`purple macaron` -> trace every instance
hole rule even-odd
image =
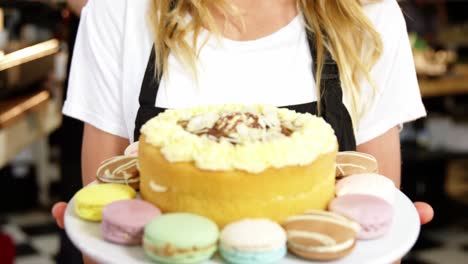
[[[340,214],[353,220],[360,224],[361,229],[357,237],[358,239],[365,240],[376,239],[386,234],[390,228],[393,220],[394,210],[392,205],[383,199],[373,195],[355,194],[348,194],[336,198],[330,203],[329,208],[330,211]]]
[[[160,210],[153,205],[142,200],[134,199],[132,200],[123,200],[114,202],[104,207],[102,214],[103,216],[101,226],[101,232],[104,239],[111,242],[124,245],[136,245],[141,244],[144,231],[144,226],[161,214]]]

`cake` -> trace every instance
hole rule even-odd
[[[312,209],[325,210],[335,191],[335,163],[338,146],[336,137],[332,128],[321,118],[308,114],[302,114],[287,109],[264,106],[223,105],[171,110],[167,110],[149,121],[142,127],[139,142],[138,162],[140,173],[140,190],[142,198],[154,204],[164,212],[188,212],[205,216],[213,220],[220,226],[245,218],[266,218],[282,223],[287,217],[299,214]]]

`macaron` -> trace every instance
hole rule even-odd
[[[309,260],[326,261],[338,259],[347,255],[354,249],[356,242],[356,238],[360,228],[359,224],[347,218],[333,212],[312,210],[300,215],[291,217],[286,220],[284,224],[288,238],[288,247],[291,252],[301,257]]]
[[[349,194],[365,194],[377,196],[385,200],[391,204],[393,204],[395,199],[396,192],[396,188],[392,180],[382,175],[374,173],[365,173],[363,174],[358,174],[352,175],[342,179],[337,182],[335,192],[337,197]]]
[[[169,213],[158,217],[145,226],[144,231],[143,245],[145,253],[154,261],[161,263],[188,264],[203,262],[210,258],[216,252],[219,233],[218,226],[212,221],[204,217],[193,214],[185,213]]]
[[[378,164],[376,158],[369,154],[364,153],[360,152],[350,151],[346,151],[344,152],[338,152],[336,159],[336,174],[337,178],[340,178],[355,174],[362,173],[378,173]]]
[[[160,210],[150,203],[137,199],[133,199],[131,200],[123,200],[114,202],[104,207],[102,213],[101,233],[104,239],[117,244],[128,245],[136,245],[142,243],[144,226],[150,222],[161,214]]]
[[[360,224],[361,228],[358,234],[358,239],[365,240],[376,239],[381,237],[387,233],[391,226],[393,220],[394,210],[392,205],[383,199],[373,195],[357,194],[349,194],[338,197],[331,201],[329,207],[330,211],[340,214],[355,221]]]
[[[85,220],[94,221],[100,221],[102,218],[102,209],[107,205],[111,203],[119,200],[123,200],[132,199],[136,197],[136,193],[134,189],[126,185],[116,184],[94,184],[83,188],[75,194],[74,198],[75,212],[79,217]]]
[[[139,184],[140,180],[139,173],[137,166],[137,157],[131,156],[117,156],[108,159],[102,162],[96,173],[96,177],[99,182],[104,183],[112,183],[125,184],[130,186],[136,190],[140,189],[139,188]]]
[[[228,263],[239,264],[249,264],[276,263],[284,257],[287,251],[286,242],[286,234],[283,228],[277,223],[267,219],[247,219],[238,221],[225,226],[220,235],[220,251],[221,255]]]
[[[126,156],[138,156],[138,150],[139,142],[137,141],[131,144],[125,149],[124,154]]]

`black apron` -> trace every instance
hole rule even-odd
[[[327,51],[325,57],[321,80],[321,115],[333,128],[338,139],[340,151],[356,150],[356,143],[351,118],[345,106],[342,101],[342,90],[339,75],[338,66]],[[134,140],[137,141],[140,135],[140,130],[143,124],[160,113],[166,110],[166,109],[155,106],[156,98],[161,78],[155,78],[155,52],[153,47],[148,63],[141,88],[139,99],[139,108],[136,116],[134,134]],[[284,107],[302,113],[309,113],[317,116],[317,102],[288,106]],[[315,34],[308,32],[307,37],[310,50],[313,60],[311,70],[315,78],[316,59]]]

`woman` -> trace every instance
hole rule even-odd
[[[256,0],[180,1],[160,0],[90,0],[83,13],[75,50],[68,96],[64,108],[64,113],[85,122],[82,156],[83,168],[83,185],[93,181],[97,167],[103,159],[121,154],[126,146],[138,138],[140,125],[164,109],[194,106],[204,104],[240,103],[244,104],[265,103],[322,115],[334,128],[339,140],[341,150],[356,150],[374,155],[378,160],[382,173],[400,185],[400,161],[399,128],[402,124],[425,115],[419,91],[404,20],[396,0],[382,0],[364,4],[357,0]],[[432,218],[432,209],[425,203],[416,203],[423,224]],[[65,204],[61,203],[54,207],[53,213],[62,227]]]

